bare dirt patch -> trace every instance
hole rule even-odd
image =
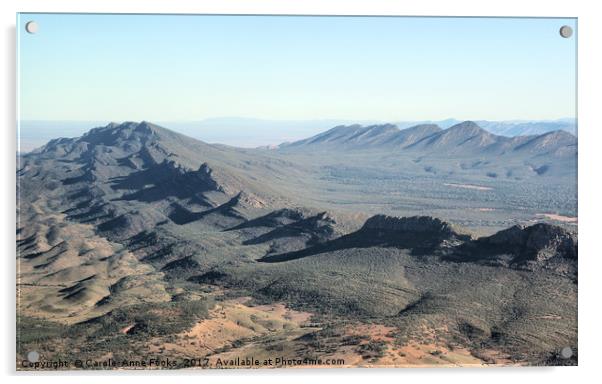
[[[579,218],[575,217],[566,216],[555,214],[543,213],[539,213],[535,216],[543,217],[547,218],[551,220],[567,223],[572,223],[577,224]]]
[[[484,191],[494,190],[490,187],[476,185],[468,184],[445,183],[444,183],[445,186],[468,189]]]
[[[432,340],[433,330],[426,330],[423,340],[416,339],[400,345],[395,337],[397,328],[379,324],[354,323],[345,326],[336,331],[334,336],[324,336],[318,328],[301,328],[263,338],[228,351],[214,354],[209,357],[212,364],[224,364],[223,368],[248,368],[248,366],[236,366],[236,362],[248,359],[262,362],[268,359],[279,359],[280,364],[269,365],[273,368],[285,368],[380,367],[483,367],[512,363],[508,360],[502,360],[502,355],[495,351],[487,351],[485,358],[477,357],[468,348],[446,345]],[[312,337],[306,337],[312,335],[323,335]],[[250,368],[260,368],[258,365]],[[288,359],[289,363],[283,362]]]
[[[249,296],[219,302],[209,313],[209,318],[202,320],[189,330],[176,336],[174,340],[167,342],[155,339],[150,349],[163,352],[169,352],[191,356],[204,356],[211,355],[226,356],[230,350],[240,354],[249,349],[260,348],[269,340],[289,340],[316,329],[304,327],[312,314],[293,310],[280,303],[256,306],[248,306]]]

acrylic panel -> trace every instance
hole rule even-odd
[[[577,146],[576,79],[577,18],[345,16],[60,14],[17,14],[18,127],[17,180],[17,370],[406,367],[451,367],[577,365]]]

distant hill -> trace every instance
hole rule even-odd
[[[575,119],[559,119],[561,120],[549,121],[476,121],[480,126],[490,132],[499,135],[510,136],[537,135],[553,131],[563,130],[576,136],[577,130]]]
[[[576,120],[572,118],[565,118],[556,120],[510,120],[504,121],[474,120],[480,127],[494,134],[499,135],[512,137],[513,136],[536,135],[558,130],[562,130],[577,135],[577,127]],[[462,122],[460,120],[454,119],[446,119],[444,120],[414,121],[402,121],[393,123],[402,129],[421,124],[435,124],[445,129]]]
[[[278,148],[282,150],[300,150],[312,148],[326,148],[330,150],[367,149],[389,150],[428,154],[441,154],[462,156],[466,155],[495,156],[505,155],[534,157],[547,156],[557,157],[574,156],[576,152],[577,138],[570,133],[560,130],[534,135],[508,137],[494,134],[484,129],[477,122],[465,121],[445,129],[433,124],[423,124],[403,129],[391,124],[363,126],[359,125],[337,126],[327,131],[306,139],[290,143],[281,144]]]
[[[339,126],[335,127],[325,132],[309,138],[291,143],[282,144],[280,148],[289,148],[326,145],[330,146],[341,147],[367,148],[370,147],[405,147],[442,130],[437,125],[420,125],[402,130],[391,124],[380,125],[360,126],[362,125]]]

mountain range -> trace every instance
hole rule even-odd
[[[493,134],[511,137],[515,136],[538,135],[553,131],[561,130],[577,136],[577,124],[576,119],[570,118],[564,118],[555,120],[509,120],[503,121],[481,120],[475,120],[476,124]],[[401,122],[396,122],[395,125],[402,129],[421,124],[435,124],[445,129],[462,122],[461,120],[453,119],[435,121],[425,121],[419,122],[415,121]]]
[[[278,120],[226,117],[191,121],[165,121],[160,124],[188,136],[211,143],[219,143],[242,147],[255,147],[265,145],[277,145],[286,141],[294,141],[317,134],[333,126],[358,124],[365,125],[382,125],[383,122],[366,120],[362,121],[353,121],[341,119],[301,120]],[[57,136],[74,137],[85,133],[87,127],[98,126],[104,123],[96,121],[60,121],[24,120],[19,123],[19,151],[26,152],[41,146]],[[481,127],[492,133],[505,136],[515,136],[541,134],[557,130],[562,130],[576,135],[576,120],[571,118],[555,120],[493,121],[480,120],[475,122]],[[405,121],[393,122],[400,130],[418,125],[433,124],[445,129],[462,122],[455,119],[447,119],[435,121]]]
[[[84,359],[150,357],[160,353],[178,358],[223,358],[232,354],[266,356],[274,353],[330,357],[343,356],[352,365],[524,364],[533,365],[576,364],[576,357],[559,361],[559,351],[567,345],[577,352],[577,232],[571,216],[576,215],[576,137],[562,131],[510,138],[487,132],[473,122],[462,122],[446,129],[430,124],[401,129],[393,125],[340,126],[313,137],[267,150],[207,144],[147,122],[130,122],[95,128],[78,138],[55,138],[39,149],[19,156],[17,175],[18,336],[16,353],[21,360],[33,347],[44,356]]]
[[[468,155],[521,156],[526,154],[534,156],[575,157],[577,149],[577,138],[571,134],[560,130],[535,135],[508,137],[491,133],[481,127],[474,122],[466,121],[444,129],[434,124],[424,124],[402,129],[392,124],[364,126],[358,125],[338,126],[310,138],[290,143],[281,144],[278,149],[309,148],[317,148],[322,147],[330,150],[367,149],[397,149],[401,151],[411,151],[424,154],[437,153]]]

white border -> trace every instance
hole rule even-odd
[[[462,0],[384,1],[332,0],[328,1],[310,0],[297,1],[289,0],[187,0],[90,0],[86,1],[66,0],[51,1],[37,0],[4,0],[0,2],[2,25],[2,71],[4,90],[0,95],[3,121],[1,142],[2,146],[2,227],[0,232],[4,254],[2,290],[5,305],[2,317],[3,344],[0,350],[0,365],[9,382],[16,380],[26,382],[39,379],[39,375],[14,374],[15,244],[15,151],[16,147],[15,110],[15,27],[16,12],[93,12],[116,13],[183,13],[292,14],[478,16],[523,16],[578,17],[579,29],[579,234],[580,245],[579,308],[579,368],[474,369],[336,370],[245,371],[239,372],[179,372],[179,378],[193,382],[244,381],[250,383],[328,381],[340,379],[352,382],[364,382],[372,378],[385,382],[462,382],[507,383],[511,381],[539,381],[565,383],[593,380],[601,357],[599,296],[602,266],[598,240],[601,230],[600,189],[602,141],[600,118],[602,104],[600,73],[602,62],[599,48],[602,35],[600,16],[594,1],[529,1],[521,0],[487,1]],[[144,372],[131,372],[126,375],[89,373],[84,376],[48,374],[40,378],[48,383],[106,383],[108,377],[112,381],[140,380]],[[174,380],[173,373],[154,372],[144,381],[161,383]]]

